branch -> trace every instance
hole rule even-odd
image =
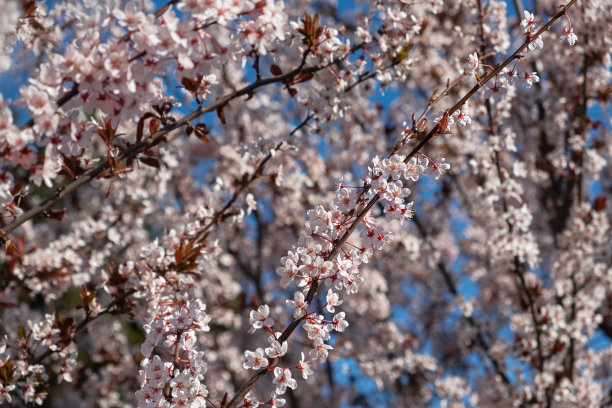
[[[529,44],[537,39],[543,32],[548,30],[556,20],[563,16],[571,6],[577,2],[577,0],[572,0],[550,19],[550,21],[534,34],[527,38],[523,44],[509,57],[477,84],[454,105],[446,111],[450,115],[456,111],[491,79],[495,76],[512,61],[517,58],[521,53]],[[352,233],[367,214],[380,198],[380,194],[376,194],[370,200],[340,239],[335,243],[332,250],[325,258],[326,261],[334,258],[342,246],[348,239]],[[226,408],[236,408],[246,395],[268,372],[266,368],[262,368],[255,373],[249,380],[236,394],[229,403]],[[405,160],[407,161],[435,136],[446,130],[441,128],[437,123],[424,138],[414,147]],[[293,332],[305,317],[301,317],[290,322],[278,339],[281,344],[288,339]],[[316,277],[312,283],[304,301],[310,305],[318,289],[319,281]]]
[[[487,75],[478,83],[462,98],[454,105],[446,111],[451,115],[467,102],[467,101],[490,80],[496,76],[508,65],[515,59],[517,59],[528,45],[536,40],[539,36],[550,28],[554,22],[566,14],[568,9],[574,5],[579,0],[571,0],[567,5],[563,6],[561,10],[554,15],[547,24],[546,24],[535,33],[528,37],[525,41],[514,53]],[[439,129],[439,125],[436,125],[417,145],[408,156],[407,160],[413,156],[432,138],[445,129]]]
[[[99,312],[95,314],[86,316],[72,331],[70,341],[60,348],[52,350],[53,349],[48,349],[33,360],[33,364],[39,364],[47,357],[62,350],[72,342],[77,333],[84,329],[88,324],[100,317],[113,311],[113,308],[123,302],[137,290],[131,289],[120,294],[103,309]]]
[[[176,122],[158,131],[145,140],[138,142],[120,153],[118,159],[125,159],[160,142],[171,132],[188,124],[193,120],[204,114],[226,106],[230,101],[244,95],[249,95],[259,88],[271,84],[289,81],[298,74],[314,73],[327,68],[332,65],[338,63],[338,61],[317,66],[303,67],[306,58],[303,58],[299,66],[295,69],[282,75],[257,80],[249,85],[219,98],[209,105],[203,106],[192,112]],[[107,160],[101,159],[102,163],[98,167],[91,169],[65,187],[58,189],[57,193],[49,197],[22,214],[4,228],[3,232],[7,234],[11,232],[28,220],[44,211],[92,180],[109,167]],[[348,55],[361,48],[363,45],[357,45],[351,49]],[[7,239],[0,236],[0,243]]]

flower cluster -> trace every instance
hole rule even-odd
[[[534,14],[526,10],[524,12],[524,17],[520,24],[524,29],[525,33],[532,33],[536,31],[537,25],[542,23],[536,19]],[[578,38],[574,32],[571,25],[571,21],[567,15],[566,15],[568,22],[568,26],[564,28],[563,33],[560,37],[561,40],[566,40],[570,46],[574,46]],[[529,50],[539,49],[543,48],[543,41],[540,36],[534,43],[534,45],[529,45]]]
[[[609,406],[612,350],[603,343],[612,336],[610,213],[610,124],[606,113],[611,93],[609,1],[568,2],[516,17],[506,0],[456,2],[439,0],[362,2],[343,18],[343,8],[324,2],[261,0],[106,1],[48,2],[0,0],[0,152],[0,405],[259,407],[291,405],[380,405],[381,401],[407,401],[416,406]],[[398,140],[396,124],[413,114]],[[561,41],[547,40],[552,31]]]
[[[149,322],[144,326],[147,336],[141,346],[142,359],[140,373],[141,389],[135,393],[138,406],[146,407],[156,405],[171,407],[192,406],[206,406],[207,388],[202,382],[207,369],[203,353],[196,348],[197,336],[199,332],[208,331],[211,317],[204,312],[206,306],[188,290],[176,292],[162,277],[154,281],[153,296],[150,302],[150,308],[147,312]]]
[[[72,375],[77,365],[77,349],[74,343],[65,343],[65,337],[72,322],[62,321],[60,317],[48,314],[39,318],[27,319],[27,328],[20,324],[24,323],[14,311],[6,311],[3,316],[3,322],[8,332],[0,341],[0,368],[3,374],[0,383],[0,403],[11,403],[15,397],[29,404],[41,405],[47,397],[47,391],[39,385],[46,382],[53,378],[58,383],[74,381]],[[55,365],[51,367],[35,362],[36,358],[46,353],[54,355]]]
[[[451,167],[442,158],[438,164],[423,154],[409,159],[402,155],[396,154],[382,160],[375,156],[364,180],[365,187],[352,187],[345,185],[343,181],[338,181],[336,195],[329,210],[320,205],[308,211],[305,226],[298,243],[281,260],[282,265],[276,271],[280,278],[284,287],[297,280],[297,287],[304,288],[293,293],[293,300],[285,301],[293,310],[293,318],[306,320],[303,327],[308,339],[312,341],[312,348],[308,354],[312,361],[322,361],[328,358],[329,352],[333,347],[329,344],[332,332],[344,332],[349,325],[344,311],[336,313],[328,319],[318,312],[325,308],[328,313],[335,313],[337,307],[343,304],[338,292],[344,289],[347,294],[356,294],[364,278],[359,271],[359,265],[368,262],[374,251],[381,251],[392,239],[392,235],[376,225],[373,217],[364,210],[363,203],[379,199],[384,202],[384,213],[388,220],[397,219],[402,223],[413,216],[412,203],[407,201],[411,191],[404,185],[417,180],[429,169],[428,164],[432,163],[431,170],[436,173],[436,179]],[[270,346],[264,350],[259,348],[254,351],[245,351],[246,360],[243,365],[245,369],[267,369],[274,372],[277,395],[283,394],[287,387],[294,388],[298,385],[291,375],[290,369],[278,366],[281,357],[287,353],[287,342],[279,343],[280,334],[273,331],[274,320],[269,316],[269,305],[263,305],[250,313],[251,332],[264,327],[273,333],[268,339]],[[315,281],[328,287],[324,306],[318,311],[308,313],[309,304],[306,299]],[[360,225],[359,244],[348,240],[353,222]],[[297,367],[306,379],[309,365],[303,361]],[[466,124],[469,118],[466,111],[459,111],[456,116]],[[338,242],[344,238],[349,249],[338,247]]]

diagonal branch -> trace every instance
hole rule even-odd
[[[220,109],[236,98],[253,93],[257,89],[270,84],[290,81],[299,74],[315,73],[338,63],[338,61],[316,66],[305,67],[305,57],[298,67],[282,75],[260,79],[238,90],[221,97],[208,105],[200,107],[176,122],[156,132],[148,138],[133,145],[121,152],[118,158],[123,159],[130,157],[163,141],[169,133],[186,125],[203,114]],[[109,164],[106,160],[102,160],[102,164],[89,170],[65,187],[59,188],[57,192],[25,212],[14,220],[3,229],[3,233],[0,237],[0,244],[7,239],[4,235],[8,234],[33,217],[41,213],[94,179],[101,173],[109,168]],[[357,45],[350,50],[349,55],[362,47],[362,45]]]
[[[450,115],[456,111],[491,79],[501,72],[502,69],[515,59],[519,57],[526,47],[535,40],[552,26],[554,22],[564,15],[567,11],[578,0],[571,0],[567,5],[563,6],[561,10],[556,14],[539,30],[526,39],[524,43],[511,55],[478,83],[456,103],[446,111]],[[376,193],[359,213],[349,228],[334,245],[333,249],[325,258],[326,261],[334,258],[353,232],[376,203],[380,199],[380,195]],[[242,401],[245,396],[268,372],[266,368],[260,368],[234,396],[227,406],[227,408],[235,408]],[[441,129],[439,124],[436,124],[429,132],[412,150],[405,159],[407,161],[416,154],[434,137],[442,133],[446,129]],[[305,316],[292,320],[283,331],[278,339],[281,344],[286,341],[305,318]],[[310,305],[319,287],[319,280],[315,277],[306,296],[305,302]],[[392,154],[403,145],[401,140],[394,148]]]
[[[553,16],[550,21],[534,34],[527,38],[523,44],[510,56],[479,82],[454,105],[446,111],[450,115],[456,111],[491,79],[500,73],[502,69],[519,56],[530,43],[536,40],[539,36],[550,28],[554,22],[564,15],[571,6],[577,2],[577,0],[571,0],[568,4],[562,7],[560,11]],[[375,194],[366,205],[359,213],[349,228],[336,243],[335,241],[333,248],[325,258],[326,261],[334,258],[340,249],[370,210],[380,198],[380,194]],[[246,395],[268,372],[267,368],[263,368],[258,370],[236,394],[225,408],[236,408]],[[434,137],[442,133],[446,129],[441,129],[439,124],[436,124],[422,140],[414,147],[406,158],[408,160],[421,150],[422,147],[426,144]],[[277,341],[281,344],[288,339],[305,317],[301,317],[291,321],[281,334]],[[319,287],[319,280],[315,277],[305,298],[305,302],[310,305]],[[403,145],[400,140],[399,147]]]

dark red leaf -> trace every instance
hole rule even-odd
[[[142,139],[142,136],[144,125],[145,120],[147,119],[156,116],[152,113],[150,112],[146,112],[140,119],[137,126],[137,132],[136,139],[139,143]]]
[[[15,196],[16,195],[20,192],[23,187],[23,183],[19,183],[15,185],[11,191],[10,190],[11,195]]]
[[[597,195],[594,201],[593,207],[596,211],[600,212],[604,210],[607,204],[607,200],[605,196],[603,195]]]
[[[276,76],[279,76],[283,74],[282,70],[281,69],[278,65],[274,64],[272,64],[270,68],[272,74]]]
[[[222,123],[222,124],[226,124],[225,116],[224,114],[223,107],[218,107],[216,111],[219,118]]]
[[[200,87],[203,77],[202,75],[197,76],[199,77],[193,78],[183,77],[181,81],[182,85],[189,91],[193,93],[197,92]]]
[[[47,210],[43,212],[43,214],[46,218],[58,220],[60,221],[64,219],[66,215],[66,211],[67,210],[64,209],[60,210]]]
[[[158,119],[156,118],[152,118],[149,124],[150,136],[151,134],[151,136],[156,133],[159,128],[160,123]]]
[[[303,82],[305,82],[310,80],[315,76],[311,73],[302,73],[304,74],[299,74],[294,77],[293,78],[291,82],[293,84],[297,84]]]
[[[158,169],[160,168],[160,164],[158,160],[158,159],[151,157],[140,157],[139,159],[142,163],[147,165]]]

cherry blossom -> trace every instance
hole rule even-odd
[[[257,369],[265,367],[268,365],[268,360],[264,354],[264,349],[259,348],[252,352],[248,350],[244,351],[245,358],[248,360],[243,363],[243,367],[246,369],[252,368],[253,369]]]
[[[280,367],[276,367],[274,370],[274,375],[275,377],[272,383],[276,384],[276,393],[280,395],[285,393],[287,387],[294,389],[298,386],[296,380],[291,377],[291,371],[288,369],[284,369]]]
[[[564,34],[560,36],[561,41],[562,40],[567,39],[568,42],[570,46],[574,46],[578,39],[575,33],[574,32],[572,27],[565,27],[564,31]]]
[[[250,316],[250,323],[252,326],[249,330],[251,333],[260,328],[265,327],[269,327],[274,325],[274,320],[269,316],[270,310],[268,305],[262,305],[256,310],[251,311]]]
[[[469,71],[471,73],[475,73],[478,69],[480,65],[478,56],[476,52],[473,53],[468,55],[468,61],[465,65],[465,69]]]
[[[0,320],[0,405],[184,407],[339,406],[376,406],[406,402],[415,406],[609,406],[612,332],[610,212],[610,5],[605,1],[536,2],[532,11],[506,1],[356,1],[349,10],[343,2],[233,0],[26,2],[0,1],[0,244]]]
[[[526,10],[523,11],[524,17],[521,21],[520,25],[524,28],[525,32],[529,32],[533,31],[534,27],[537,22],[534,15],[530,12]]]

